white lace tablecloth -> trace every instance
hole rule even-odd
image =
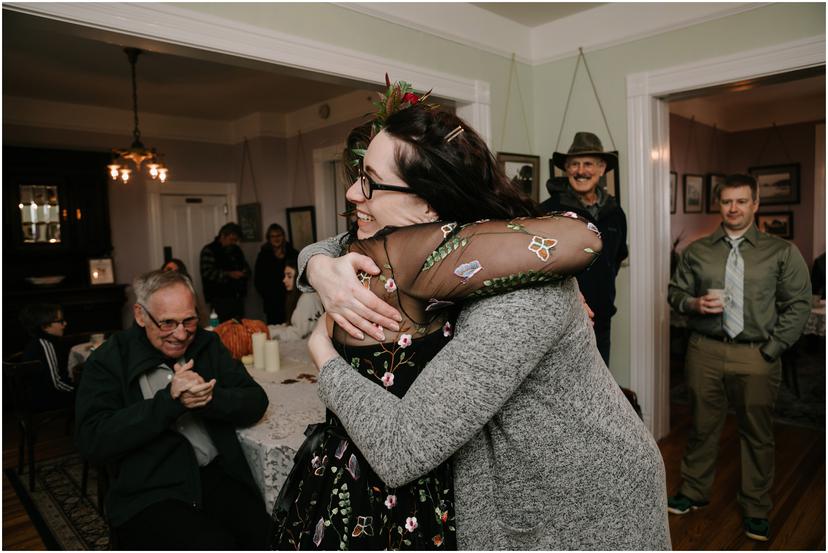
[[[317,372],[309,357],[306,341],[280,342],[281,370],[275,374],[253,369],[249,370],[250,374],[264,389],[268,395],[269,405],[264,417],[253,426],[237,430],[238,437],[255,479],[263,494],[268,511],[272,509],[282,485],[293,465],[293,458],[305,439],[304,432],[307,425],[324,421],[325,409],[317,395],[317,385],[304,379],[288,384],[281,383],[287,379],[295,379],[302,373],[316,376]]]

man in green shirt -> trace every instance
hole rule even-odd
[[[809,317],[811,289],[807,265],[796,247],[787,241],[758,231],[753,220],[759,204],[756,180],[746,175],[730,175],[717,191],[723,223],[712,234],[691,244],[685,251],[669,286],[669,301],[673,308],[688,315],[688,326],[692,330],[686,358],[686,376],[693,409],[693,425],[681,467],[683,482],[677,495],[669,498],[667,511],[680,515],[707,505],[714,477],[719,438],[729,404],[736,410],[741,444],[741,488],[737,499],[743,511],[745,534],[751,538],[766,542],[769,535],[768,513],[772,506],[770,495],[774,472],[774,442],[772,412],[781,380],[781,354],[798,340]]]

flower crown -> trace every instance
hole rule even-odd
[[[377,135],[384,127],[388,118],[392,115],[402,110],[418,104],[424,106],[428,109],[435,109],[439,105],[425,103],[431,94],[431,90],[422,95],[416,95],[411,84],[404,81],[399,81],[392,84],[386,72],[385,79],[387,87],[385,93],[380,93],[379,99],[373,103],[377,110],[373,118],[371,129],[371,138]],[[352,165],[357,166],[365,155],[366,149],[355,148],[351,150],[354,155]]]

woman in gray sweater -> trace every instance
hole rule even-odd
[[[399,486],[418,479],[451,457],[454,464],[457,535],[459,549],[669,549],[664,466],[656,444],[627,401],[600,358],[573,279],[561,283],[511,292],[465,304],[454,330],[455,336],[427,365],[401,398],[363,377],[337,353],[322,324],[314,330],[309,345],[313,359],[320,369],[320,394],[379,477],[390,486]],[[355,280],[355,268],[373,275],[381,272],[369,258],[353,253],[335,260],[342,252],[338,241],[328,241],[305,248],[300,257],[300,269],[313,257],[307,275],[340,327],[357,335],[372,302],[343,297],[341,274]],[[393,203],[348,196],[356,205],[362,238],[374,235],[391,218],[417,217],[421,204],[404,204],[410,194],[397,194]],[[394,160],[397,181],[417,164],[417,146],[392,143],[387,157]],[[387,328],[396,313],[386,306]]]

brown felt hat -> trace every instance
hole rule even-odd
[[[608,172],[614,170],[618,167],[618,160],[616,152],[605,152],[602,144],[599,138],[595,134],[588,132],[577,132],[567,153],[557,152],[553,153],[552,161],[554,165],[564,171],[567,157],[576,156],[593,156],[603,159],[607,165],[606,170]]]

